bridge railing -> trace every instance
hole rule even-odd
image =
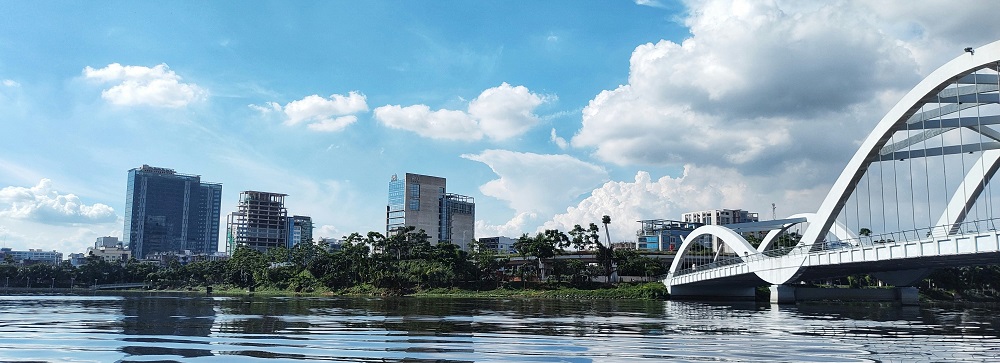
[[[967,221],[957,225],[951,225],[939,226],[863,236],[853,239],[823,241],[812,246],[799,245],[790,247],[777,247],[756,254],[740,256],[732,256],[709,263],[678,270],[672,274],[661,275],[661,279],[675,276],[679,276],[743,263],[747,263],[785,256],[821,253],[837,250],[872,247],[877,245],[926,240],[929,238],[981,233],[987,231],[997,231],[1000,224],[1000,218]]]

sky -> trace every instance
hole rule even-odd
[[[534,2],[484,1],[320,1],[0,2],[0,244],[12,248],[82,252],[100,236],[122,236],[127,171],[147,163],[223,184],[222,214],[235,211],[240,190],[284,192],[289,213],[313,217],[316,238],[384,230],[388,183],[393,174],[414,173],[446,177],[449,192],[476,198],[476,237],[509,236],[600,222],[602,215],[610,215],[612,240],[634,240],[640,219],[678,219],[683,212],[721,208],[751,210],[765,219],[815,211],[837,176],[882,115],[927,74],[968,48],[1000,40],[1000,27],[992,1],[824,1],[656,0]]]

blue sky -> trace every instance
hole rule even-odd
[[[8,247],[80,252],[100,235],[121,236],[127,170],[145,164],[166,167],[224,184],[223,213],[232,211],[241,190],[285,192],[290,213],[314,216],[318,235],[331,237],[383,229],[387,184],[392,174],[409,172],[448,177],[449,191],[477,198],[477,235],[514,235],[599,221],[604,213],[613,216],[614,239],[630,240],[641,218],[676,218],[685,211],[713,208],[742,208],[766,213],[775,202],[781,215],[813,210],[857,144],[890,106],[922,77],[966,47],[1000,39],[1000,25],[987,15],[993,4],[973,1],[958,9],[944,1],[913,6],[907,2],[755,2],[719,1],[386,2],[190,2],[0,3],[0,223],[0,237]]]

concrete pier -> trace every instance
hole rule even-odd
[[[777,304],[792,304],[805,301],[817,301],[882,302],[899,302],[903,305],[918,305],[919,301],[918,291],[916,287],[875,288],[869,289],[845,288],[827,288],[801,287],[793,285],[771,285],[770,290],[770,302]]]

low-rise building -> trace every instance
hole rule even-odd
[[[63,259],[63,254],[54,250],[50,251],[46,251],[39,249],[30,249],[26,251],[20,251],[9,248],[0,248],[0,262],[8,258],[5,256],[10,256],[12,261],[17,264],[26,265],[41,263],[55,265],[57,265],[61,263]]]
[[[501,236],[496,236],[494,237],[484,237],[478,239],[480,245],[487,249],[494,251],[501,254],[516,254],[514,247],[514,243],[518,240],[509,237]]]
[[[742,223],[759,222],[758,214],[739,209],[714,209],[702,211],[683,213],[682,220],[686,222],[700,223],[704,225],[726,225]],[[719,238],[712,238],[712,251],[719,253],[721,241]],[[724,246],[722,252],[728,253],[732,253],[732,249]]]
[[[635,246],[637,251],[664,251],[668,252],[677,250],[685,238],[695,229],[703,225],[702,223],[659,219],[651,219],[649,220],[639,220],[640,228],[637,232],[637,241]]]

